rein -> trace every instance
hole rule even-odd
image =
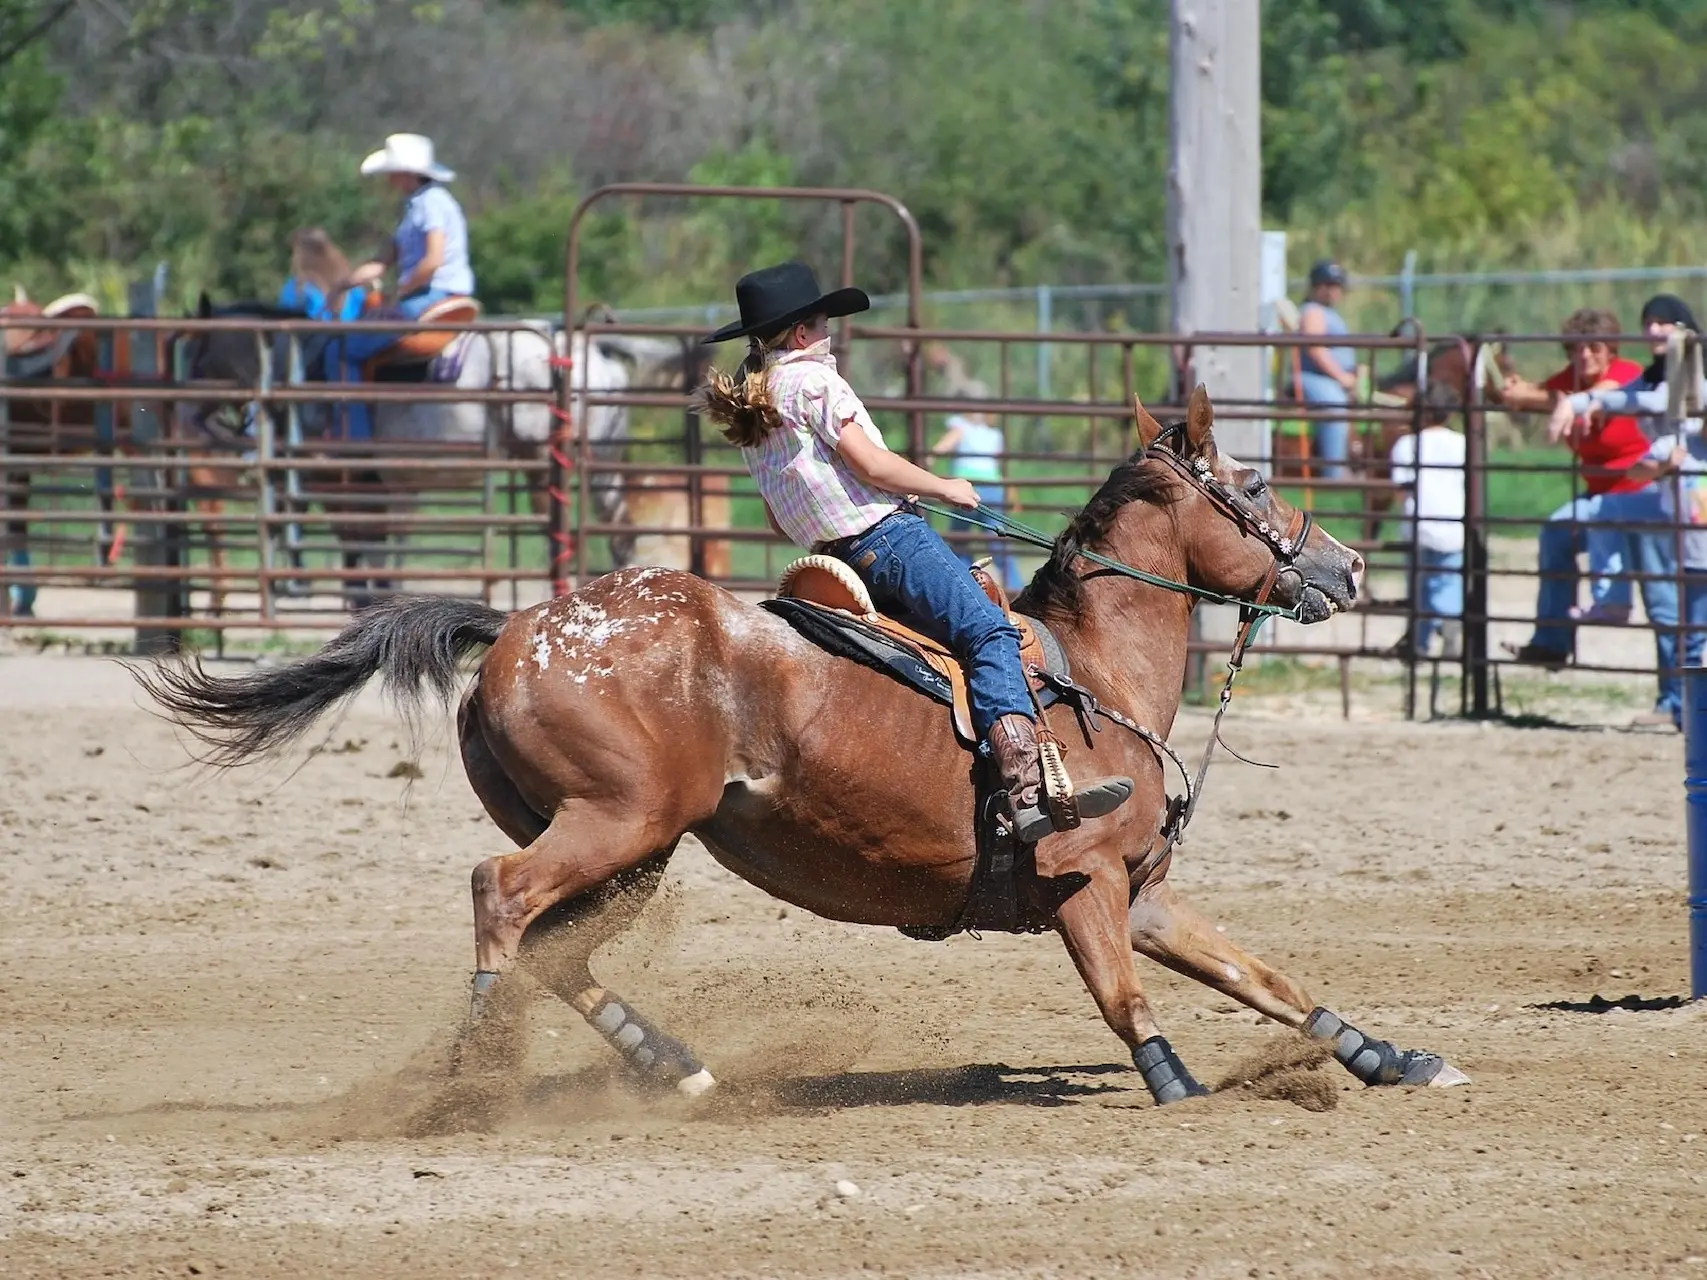
[[[1111,572],[1197,600],[1238,607],[1241,621],[1229,658],[1209,738],[1194,779],[1177,753],[1156,735],[1120,713],[1091,700],[1087,709],[1136,734],[1160,755],[1164,751],[1178,766],[1185,784],[1185,795],[1170,802],[1161,833],[1165,837],[1159,856],[1164,858],[1183,839],[1183,832],[1193,817],[1217,744],[1242,763],[1263,768],[1279,767],[1243,757],[1221,738],[1221,727],[1249,645],[1268,617],[1302,621],[1303,600],[1292,606],[1277,606],[1268,602],[1282,572],[1294,567],[1314,524],[1312,514],[1298,510],[1294,527],[1282,533],[1244,509],[1232,491],[1215,476],[1208,461],[1199,457],[1190,463],[1175,450],[1150,447],[1145,456],[1163,461],[1238,526],[1242,535],[1256,537],[1267,544],[1275,555],[1252,599],[1231,596],[1157,575],[1085,548],[1074,548],[1074,555]],[[1053,550],[1057,540],[982,503],[975,510],[945,509],[923,501],[914,504],[925,510],[970,524],[994,534]],[[1184,432],[1183,423],[1165,428],[1156,443]]]

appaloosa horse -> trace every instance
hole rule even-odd
[[[975,865],[973,756],[958,744],[942,708],[881,674],[821,651],[772,614],[686,573],[651,568],[614,572],[569,595],[512,615],[449,598],[393,599],[358,619],[318,654],[288,666],[222,680],[177,663],[139,673],[157,703],[213,747],[210,760],[231,765],[281,747],[376,673],[405,698],[423,684],[449,699],[461,654],[488,648],[458,712],[463,765],[491,818],[521,849],[485,860],[473,872],[477,1008],[512,965],[527,965],[647,1075],[695,1095],[715,1083],[698,1059],[595,980],[587,961],[597,946],[628,925],[653,892],[680,837],[693,832],[719,862],[760,888],[823,917],[869,925],[951,929],[961,917]],[[1193,601],[1179,584],[1291,607],[1301,621],[1319,621],[1355,603],[1361,559],[1286,505],[1258,474],[1216,451],[1209,400],[1199,387],[1185,422],[1165,430],[1140,412],[1140,450],[1118,467],[1065,531],[1016,608],[1049,623],[1078,679],[1102,704],[1166,734],[1178,709]],[[1139,980],[1135,950],[1316,1038],[1365,1083],[1452,1084],[1466,1079],[1441,1058],[1368,1038],[1314,1002],[1301,985],[1230,942],[1167,885],[1172,849],[1162,833],[1168,808],[1160,756],[1142,737],[1113,725],[1072,739],[1076,768],[1135,778],[1138,792],[1117,814],[1044,839],[1016,874],[1031,920],[1058,931],[1106,1022],[1127,1045],[1154,1098],[1165,1103],[1204,1092],[1163,1037]],[[1084,561],[1085,551],[1148,571],[1144,581]]]

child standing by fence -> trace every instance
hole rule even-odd
[[[1400,656],[1427,657],[1436,634],[1462,617],[1463,595],[1466,442],[1464,436],[1445,426],[1432,426],[1400,438],[1391,450],[1392,480],[1411,489],[1406,498],[1406,537],[1412,538],[1416,556],[1411,568],[1411,589],[1417,628],[1395,647]],[[1448,640],[1444,646],[1449,653],[1455,646]]]

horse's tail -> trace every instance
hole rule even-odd
[[[454,691],[459,663],[465,655],[495,643],[509,615],[474,602],[442,597],[394,597],[367,609],[316,654],[284,665],[227,678],[209,675],[195,659],[133,667],[131,672],[160,708],[208,747],[205,762],[227,768],[276,751],[298,738],[324,713],[361,689],[375,674],[413,727],[428,690],[443,704]]]

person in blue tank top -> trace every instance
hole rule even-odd
[[[380,281],[390,267],[396,267],[396,282],[376,316],[416,319],[431,306],[448,298],[473,295],[476,284],[469,259],[467,220],[459,203],[444,185],[454,180],[454,172],[436,162],[432,140],[417,134],[390,134],[383,149],[369,155],[360,166],[363,176],[384,175],[391,187],[405,198],[400,221],[391,240],[371,259],[351,272],[344,283],[355,292]],[[397,340],[400,334],[360,333],[339,338],[337,355],[346,381],[361,381],[363,364]],[[372,438],[371,413],[365,403],[348,405],[347,434],[350,439]]]
[[[1301,359],[1301,397],[1311,407],[1349,406],[1357,385],[1356,350],[1345,345],[1333,346],[1326,344],[1304,347]],[[1328,338],[1342,337],[1350,331],[1338,310],[1348,283],[1347,273],[1336,261],[1322,260],[1310,270],[1308,299],[1300,310],[1300,333]],[[1320,471],[1325,477],[1345,477],[1350,451],[1350,427],[1346,418],[1331,418],[1312,421],[1312,455],[1327,464]]]
[[[1012,511],[1003,474],[1004,432],[983,413],[961,413],[948,417],[945,431],[928,453],[930,457],[948,455],[950,475],[971,481],[983,504],[997,510]],[[1003,539],[994,539],[990,549],[996,578],[1012,593],[1024,586],[1016,559]],[[950,529],[954,532],[966,532],[978,526],[959,518],[950,518]],[[959,546],[954,552],[969,565],[975,558]]]

